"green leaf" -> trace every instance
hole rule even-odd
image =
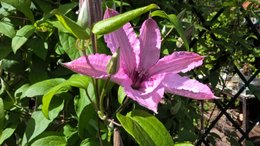
[[[59,33],[59,37],[62,48],[70,58],[72,60],[80,57],[81,56],[81,52],[77,49],[75,43],[76,45],[76,39],[70,35],[71,34],[65,33],[60,31]]]
[[[175,14],[171,14],[169,15],[165,13],[165,12],[161,10],[158,10],[153,12],[149,15],[152,17],[156,16],[164,18],[169,20],[174,26],[181,38],[184,43],[184,47],[185,46],[188,51],[189,49],[189,44],[186,37],[183,29],[182,26],[181,22]]]
[[[14,123],[16,124],[13,124],[9,127],[4,129],[0,135],[0,145],[2,145],[4,141],[10,137],[12,135],[13,135],[14,132],[16,128],[18,123]]]
[[[52,10],[52,6],[50,5],[51,4],[46,1],[39,1],[35,0],[37,1],[33,1],[36,6],[37,6],[43,11],[44,15],[49,15],[50,11]]]
[[[22,94],[26,92],[26,89],[27,91],[30,86],[28,83],[26,84],[24,84],[17,89],[14,94],[15,98],[18,99],[22,98]]]
[[[122,115],[118,113],[117,117],[120,122],[125,130],[136,140],[139,145],[144,146],[171,146],[173,145],[173,141],[170,134],[169,134],[167,130],[164,126],[157,118],[150,114],[146,112],[140,110],[136,110],[129,113],[125,116]]]
[[[179,101],[171,108],[171,114],[172,114],[174,115],[178,113],[181,107],[182,103],[183,102]]]
[[[67,14],[69,12],[79,4],[75,2],[69,2],[71,3],[64,4],[59,6],[58,11],[62,14]]]
[[[81,142],[80,146],[100,146],[100,144],[97,139],[93,139],[92,137],[92,139],[88,138],[86,139],[85,139]]]
[[[245,143],[246,146],[255,146],[255,145],[252,141],[248,140],[246,140]]]
[[[177,31],[182,39],[184,43],[184,45],[188,51],[189,49],[189,44],[186,38],[184,31],[182,27],[182,25],[177,16],[173,14],[169,15],[168,14],[169,19],[171,22],[175,27]]]
[[[116,1],[114,0],[112,1],[108,0],[110,1],[106,1],[105,3],[107,7],[111,8],[111,7],[115,8],[123,6],[130,6],[130,4],[126,2]]]
[[[59,99],[57,98],[53,103],[50,108],[49,117],[49,119],[46,119],[43,114],[42,111],[38,110],[34,111],[30,120],[28,121],[26,129],[23,137],[22,144],[23,145],[31,141],[36,137],[46,130],[46,129],[53,120],[59,115],[60,111],[62,111],[64,106],[63,102]]]
[[[98,131],[98,126],[95,121],[97,121],[98,120],[97,115],[95,111],[95,110],[91,104],[89,104],[84,108],[79,117],[78,126],[78,133],[81,139],[84,139],[88,137],[95,137],[95,136]]]
[[[4,127],[5,121],[5,117],[4,104],[3,100],[0,96],[0,136],[2,134]]]
[[[8,41],[3,39],[3,41],[1,41],[1,45],[0,50],[1,54],[0,52],[0,60],[1,60],[7,56],[11,51],[12,53],[11,42]],[[1,25],[0,27],[1,29]]]
[[[122,104],[126,96],[126,92],[125,94],[123,87],[121,85],[118,89],[118,101],[121,105]]]
[[[212,87],[215,88],[217,85],[219,81],[220,74],[219,70],[211,70],[209,75],[208,76],[208,80],[209,78]]]
[[[34,16],[30,8],[31,2],[31,0],[0,0],[2,2],[4,2],[11,5],[16,8],[16,9],[20,11],[28,18],[29,18],[30,21],[34,22]]]
[[[63,93],[68,91],[71,87],[71,86],[81,88],[87,89],[88,85],[89,81],[90,83],[90,78],[85,76],[80,75],[76,74],[78,75],[73,75],[71,78],[56,86],[52,88],[45,94],[44,95],[42,101],[42,110],[46,118],[49,118],[49,105],[54,95],[57,94]]]
[[[20,62],[20,59],[16,60],[8,59],[2,59],[0,63],[1,68],[5,70],[6,71],[11,72],[16,74],[20,74],[24,73],[24,69],[25,70],[23,62]]]
[[[259,0],[247,0],[254,3],[258,5],[260,5],[260,4]]]
[[[31,146],[66,146],[67,143],[65,137],[63,136],[55,135],[51,135],[49,136],[43,137],[39,139],[38,139],[31,144]]]
[[[179,144],[174,144],[174,146],[193,146],[193,144],[187,143],[177,143]]]
[[[80,118],[80,115],[84,108],[89,104],[90,104],[89,100],[88,99],[87,94],[85,89],[81,89],[80,87],[79,92],[80,92],[78,97],[77,95],[74,99],[74,108],[78,118],[79,116]]]
[[[69,33],[70,33],[64,26],[64,25],[60,23],[62,22],[57,21],[47,21],[50,23],[60,31],[62,32]]]
[[[40,58],[45,61],[46,60],[48,49],[47,51],[48,47],[46,44],[47,43],[42,40],[43,39],[38,38],[34,38],[30,40],[29,45],[31,49],[33,49],[34,54]]]
[[[17,50],[24,44],[25,44],[29,37],[34,33],[35,27],[32,25],[26,25],[19,30],[17,32],[15,36],[12,40],[12,48],[14,53],[16,53]]]
[[[159,10],[157,10],[153,12],[149,15],[152,17],[153,17],[157,16],[162,18],[169,19],[168,15],[164,12],[166,11]]]
[[[93,103],[94,102],[95,105],[95,97],[91,95],[90,96],[88,92],[87,94],[87,90],[81,88],[79,89],[80,91],[80,95],[75,98],[74,99],[74,103],[75,111],[78,117],[80,117],[80,114],[81,116],[83,109],[84,111],[84,108],[90,104],[91,104],[91,102],[88,98],[88,95],[91,99]],[[88,85],[88,89],[89,87],[91,85]]]
[[[114,31],[121,27],[128,22],[145,13],[151,10],[155,9],[159,9],[159,7],[158,6],[154,4],[150,4],[150,5],[125,12],[125,13],[117,15],[113,17],[97,22],[93,27],[92,32],[95,34],[99,35],[106,34],[110,32]]]
[[[39,82],[36,83],[27,88],[27,90],[22,94],[21,98],[26,97],[33,97],[43,95],[52,88],[64,82],[66,80],[62,78],[53,78],[55,79],[50,79]]]
[[[90,38],[90,37],[87,31],[86,31],[75,22],[70,19],[57,10],[53,10],[52,13],[55,14],[55,15],[60,23],[72,34],[77,38],[79,39],[83,39],[86,40]]]
[[[100,144],[98,138],[87,138],[83,140],[80,144],[80,146],[100,146]],[[111,144],[106,140],[102,140],[103,145],[106,146],[111,146]]]
[[[1,33],[10,38],[13,38],[15,35],[15,30],[13,26],[10,22],[5,22],[1,21],[0,24],[0,33]]]
[[[196,141],[194,140],[198,139],[198,135],[196,135],[194,131],[185,129],[181,130],[180,130],[177,135],[178,135],[179,139],[178,137],[178,141]],[[185,128],[188,128],[188,126],[185,126]]]
[[[31,56],[32,64],[28,67],[30,68],[29,77],[28,75],[29,79],[29,80],[31,83],[35,83],[40,81],[45,80],[49,78],[47,73],[46,68],[48,68],[48,66],[45,61],[34,55]]]
[[[71,125],[67,124],[64,126],[63,127],[63,135],[68,138],[75,134],[76,132],[77,134],[77,129],[72,127]]]
[[[2,78],[0,78],[1,83],[0,94],[0,95],[3,94],[6,89],[6,84]]]

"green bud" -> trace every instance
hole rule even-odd
[[[114,126],[113,122],[111,121],[108,126],[108,136],[107,139],[109,143],[113,134]]]
[[[113,121],[111,121],[108,126],[108,129],[111,133],[113,131],[114,127]]]
[[[117,50],[112,56],[109,62],[106,67],[107,71],[107,73],[112,75],[116,73],[118,71],[119,67],[119,62],[120,52],[119,47]]]

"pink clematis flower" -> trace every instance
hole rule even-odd
[[[141,105],[157,113],[157,108],[158,104],[163,97],[164,92],[171,93],[195,99],[214,99],[215,97],[207,85],[202,84],[196,80],[181,76],[177,73],[184,73],[192,69],[201,65],[204,57],[192,52],[175,52],[160,59],[161,35],[157,24],[153,19],[149,18],[142,24],[139,37],[138,38],[130,23],[125,24],[123,27],[115,31],[104,36],[106,42],[112,53],[116,52],[116,49],[120,48],[120,64],[117,73],[111,76],[111,80],[119,85],[123,86],[126,95],[137,102]],[[88,55],[87,60],[84,56],[72,61],[64,64],[64,66],[76,72],[96,78],[101,78],[105,79],[109,76],[106,71],[106,66],[111,59],[111,55],[99,54],[95,54],[91,55]],[[104,16],[104,19],[117,15],[118,13],[111,9],[107,9]]]

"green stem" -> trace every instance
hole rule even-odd
[[[101,135],[100,128],[101,130],[100,125],[100,120],[99,119],[97,120],[98,124],[98,137],[100,145],[101,146],[103,146]]]
[[[14,104],[16,103],[16,101],[14,97],[13,98],[12,94],[7,90],[11,88],[10,87],[4,79],[0,77],[0,78],[3,82],[4,86],[6,86],[6,89],[5,87],[1,87],[5,89],[4,90],[8,95]],[[1,72],[0,73],[2,74],[2,69],[0,70]]]
[[[87,97],[96,111],[98,111],[98,107],[97,106],[90,97],[86,89],[86,93]]]
[[[161,42],[162,42],[169,36],[172,31],[173,31],[174,27],[172,27],[162,39]]]
[[[120,13],[122,13],[123,5],[123,0],[121,0],[120,5]]]
[[[94,105],[94,103],[89,96],[87,92],[86,91],[88,99],[92,102],[95,109],[97,112],[99,109],[99,104],[98,106],[99,102],[98,94],[99,96],[98,89],[98,80],[97,79],[93,79],[92,77],[92,82],[95,88],[94,90],[95,92],[96,101],[96,105]],[[85,57],[87,62],[88,62],[88,60],[87,55],[85,51],[82,51],[82,52]]]
[[[94,54],[98,52],[97,44],[97,40],[96,36],[92,33],[92,25],[101,18],[97,18],[99,15],[98,9],[99,10],[101,10],[101,5],[95,5],[95,0],[89,0],[88,3],[89,7],[90,19],[90,34],[92,45],[92,50],[94,53]],[[92,81],[95,89],[96,105],[97,110],[99,113],[99,109],[98,109],[100,105],[99,104],[99,95],[98,80],[92,78]],[[104,146],[103,145],[101,137],[100,128],[100,122],[99,118],[97,122],[98,126],[98,135],[100,146]],[[101,13],[100,16],[101,17]]]
[[[7,89],[6,92],[14,104],[16,103],[15,99],[10,93]]]
[[[93,79],[92,77],[92,81],[95,89],[94,90],[95,95],[96,99],[96,106],[98,111],[99,109],[99,103],[100,99],[99,98],[99,94],[98,89],[99,91],[98,86],[98,80],[97,79]]]
[[[101,93],[100,97],[100,101],[99,106],[101,114],[105,115],[104,114],[104,104],[103,106],[104,102],[104,99],[106,90],[109,82],[111,78],[111,77],[110,75],[106,81]]]
[[[112,117],[115,117],[117,112],[118,113],[119,113],[128,105],[129,101],[128,103],[129,99],[127,96],[126,98],[123,103],[124,104],[121,104]]]

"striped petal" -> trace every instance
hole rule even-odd
[[[154,76],[153,76],[146,80],[142,82],[140,88],[136,89],[133,89],[132,86],[132,82],[128,82],[127,84],[121,84],[124,88],[126,95],[141,105],[157,113],[157,107],[162,98],[163,98],[164,90],[163,86],[161,86],[161,84],[165,76],[165,74],[159,74]]]
[[[182,51],[180,52],[175,52],[170,55],[164,57],[158,61],[155,65],[151,67],[149,71],[149,75],[152,75],[160,73],[173,73],[186,72],[199,66],[202,65],[204,57],[199,55],[195,53]]]
[[[107,78],[108,76],[108,74],[106,72],[106,66],[111,58],[111,56],[109,56],[102,54],[93,54],[95,55],[90,55],[86,57],[83,56],[77,59],[70,62],[64,63],[62,65],[71,70],[77,73],[78,73],[96,78]]]
[[[164,78],[163,84],[165,88],[165,92],[166,92],[183,96],[194,99],[216,99],[216,98],[208,86],[201,83],[196,80],[187,78],[188,77],[181,77],[180,75],[171,73],[171,74],[166,75],[165,80]]]
[[[124,88],[126,95],[139,104],[147,108],[148,109],[152,110],[153,112],[157,113],[157,109],[158,105],[162,98],[164,93],[164,88],[158,88],[152,92],[148,94],[144,94],[143,92],[139,90],[135,90],[130,86],[124,86]]]
[[[116,49],[120,48],[120,63],[121,67],[125,70],[128,75],[130,76],[136,67],[139,62],[140,43],[130,23],[127,23],[121,28],[115,31],[105,35],[104,36],[105,41],[110,49],[112,53],[116,51]],[[114,10],[110,9],[107,9],[104,16],[104,19],[114,16],[118,14],[119,13]]]
[[[141,70],[146,70],[148,69],[158,61],[160,56],[161,38],[161,36],[159,28],[157,24],[153,19],[150,18],[143,22],[141,29],[140,30],[140,61],[138,69]]]

